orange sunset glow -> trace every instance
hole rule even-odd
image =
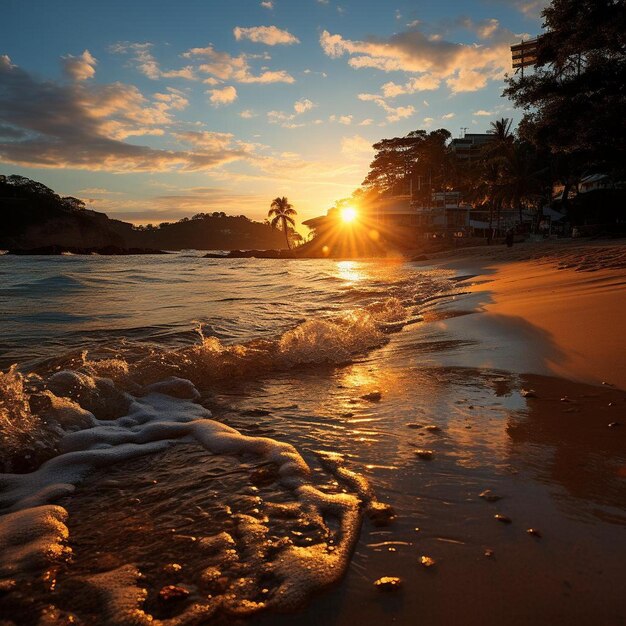
[[[626,154],[626,0],[298,0],[177,0],[3,0],[0,24],[0,626],[625,626],[623,584],[626,555]]]

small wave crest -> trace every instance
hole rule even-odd
[[[57,416],[60,434],[55,443],[57,454],[30,473],[0,473],[0,579],[40,575],[52,565],[63,565],[71,583],[65,599],[71,603],[72,585],[79,584],[96,589],[109,623],[124,623],[132,615],[140,623],[153,623],[153,616],[142,607],[146,594],[136,593],[140,572],[131,562],[102,574],[90,575],[72,583],[67,510],[56,503],[73,492],[93,472],[149,454],[164,453],[178,442],[199,446],[211,454],[256,460],[270,469],[272,480],[285,495],[274,503],[257,498],[261,510],[233,518],[234,528],[205,536],[198,544],[204,551],[206,563],[198,584],[213,589],[213,595],[200,595],[197,602],[187,605],[175,623],[189,623],[200,616],[223,610],[227,615],[248,615],[267,608],[282,610],[298,608],[316,590],[331,584],[344,574],[360,529],[362,504],[370,505],[375,501],[365,480],[344,469],[336,458],[323,464],[348,490],[331,492],[314,483],[311,467],[291,444],[264,437],[247,436],[212,418],[210,411],[195,402],[199,394],[190,381],[173,377],[143,388],[135,395],[119,391],[111,381],[75,371],[60,371],[49,378],[45,392]],[[29,385],[34,385],[12,369],[6,382],[15,401],[12,410],[28,415]],[[301,536],[303,527],[311,538],[307,543],[271,537],[270,526],[282,527],[269,517],[291,519],[292,537]],[[201,466],[188,479],[203,480]],[[29,436],[34,437],[41,424],[32,426]],[[62,590],[65,580],[58,574],[58,584]],[[203,523],[205,532],[216,525]]]

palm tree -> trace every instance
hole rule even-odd
[[[271,207],[268,213],[268,218],[272,218],[270,223],[273,228],[276,228],[280,223],[286,239],[288,249],[291,249],[289,238],[288,226],[295,227],[295,220],[290,216],[295,216],[297,213],[289,202],[285,196],[276,198],[271,202]]]
[[[515,138],[511,131],[512,125],[512,120],[508,118],[500,118],[502,119],[490,123],[491,129],[487,132],[490,136],[489,141],[485,144],[483,152],[485,158],[500,157],[504,157],[508,156],[514,142]]]

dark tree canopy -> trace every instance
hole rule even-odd
[[[520,136],[545,149],[568,160],[567,169],[582,171],[595,170],[624,175],[626,132],[626,6],[625,0],[555,0],[543,11],[545,32],[538,40],[538,63],[535,71],[508,78],[505,93],[515,104],[526,111],[519,129]]]
[[[442,129],[429,132],[420,129],[411,132],[404,137],[398,137],[390,139],[384,139],[373,145],[376,153],[368,174],[363,182],[364,187],[382,192],[407,193],[411,181],[419,186],[420,177],[425,180],[435,180],[438,185],[446,169],[447,151],[446,145],[451,136],[448,130]]]

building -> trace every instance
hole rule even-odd
[[[477,160],[481,154],[482,147],[488,143],[493,136],[487,133],[467,133],[461,138],[453,138],[450,145],[452,151],[457,158],[463,161],[470,161]]]

